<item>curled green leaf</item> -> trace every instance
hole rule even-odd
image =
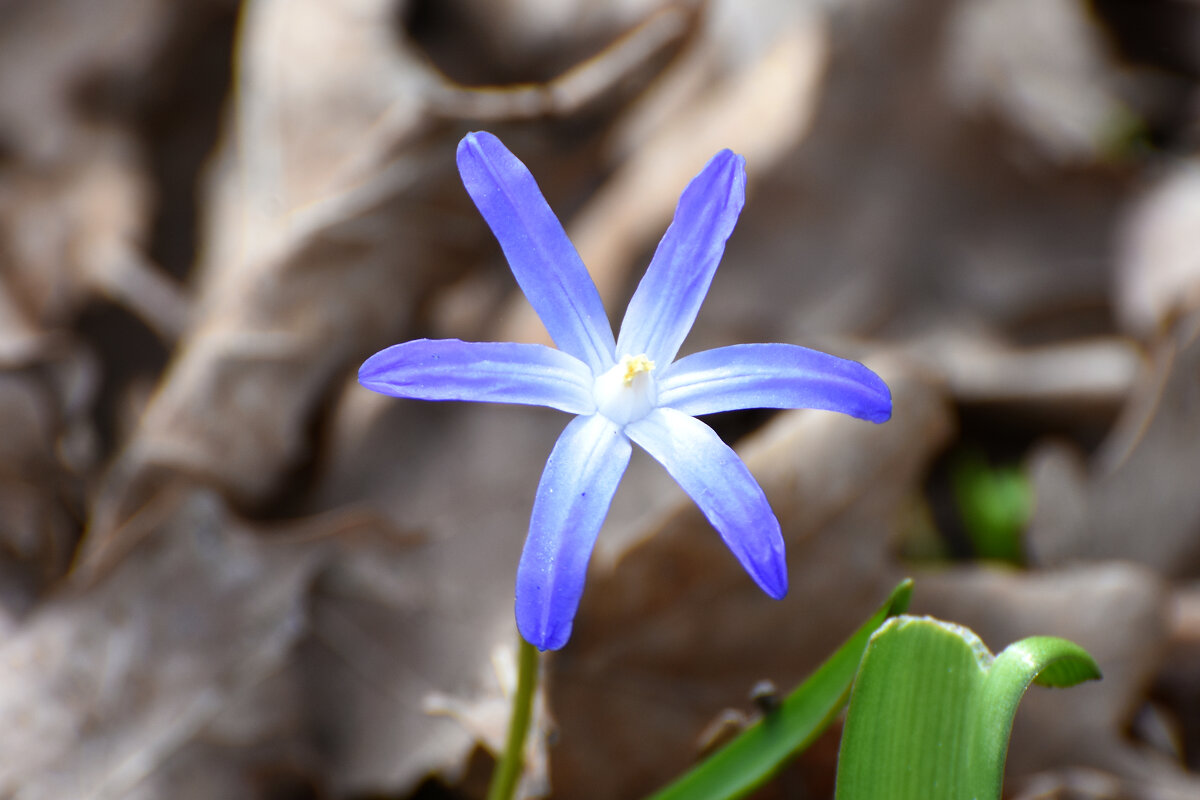
[[[1101,676],[1092,656],[1072,642],[1052,637],[1033,637],[1017,642],[994,658],[976,634],[961,626],[934,619],[902,616],[886,621],[871,637],[853,688],[839,756],[836,800],[909,800],[999,799],[1001,791],[1004,763],[1016,707],[1031,682],[1054,687],[1066,687]]]

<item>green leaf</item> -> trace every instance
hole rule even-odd
[[[785,763],[803,750],[819,736],[840,711],[847,699],[854,676],[870,636],[886,619],[906,610],[912,593],[912,581],[906,579],[894,589],[886,602],[828,659],[775,709],[744,730],[739,736],[671,784],[654,795],[652,800],[725,800],[744,796],[765,782]]]
[[[1069,641],[1052,637],[1032,637],[1013,644],[995,658],[972,630],[939,620],[901,616],[884,623],[871,637],[853,688],[839,755],[836,800],[963,800],[998,800],[1001,796],[1004,762],[1016,707],[1031,682],[1062,688],[1101,676],[1090,654]]]
[[[979,453],[969,452],[957,458],[952,467],[952,485],[964,527],[977,558],[1002,560],[1013,563],[1022,563],[1021,535],[1033,510],[1033,488],[1028,478],[1020,469],[1013,467],[991,467]]]

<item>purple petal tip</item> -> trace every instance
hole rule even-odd
[[[568,620],[564,623],[548,625],[549,621],[537,615],[530,615],[537,617],[533,620],[525,619],[527,615],[522,613],[522,605],[519,597],[516,604],[517,612],[517,625],[522,638],[542,652],[561,649],[569,641],[573,626],[573,620]]]
[[[783,600],[788,593],[789,585],[786,562],[781,558],[765,566],[764,570],[754,576],[756,581],[766,594],[776,600]]]
[[[873,406],[867,412],[863,414],[863,418],[877,424],[886,422],[891,418],[893,411],[893,405],[890,387],[876,374],[871,371],[872,383],[878,383],[873,387],[878,394]]]

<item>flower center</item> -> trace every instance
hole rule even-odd
[[[657,390],[652,374],[655,364],[644,354],[634,356],[624,355],[616,365],[595,379],[594,395],[598,411],[612,421],[622,425],[641,419],[657,405]]]

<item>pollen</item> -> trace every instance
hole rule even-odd
[[[655,366],[655,362],[649,359],[645,354],[634,356],[624,356],[621,363],[624,368],[623,382],[625,386],[632,387],[635,378],[638,374],[651,372]]]
[[[645,354],[623,356],[607,371],[596,377],[593,388],[597,411],[615,422],[622,425],[641,419],[656,407],[657,390],[653,373],[655,364]]]

